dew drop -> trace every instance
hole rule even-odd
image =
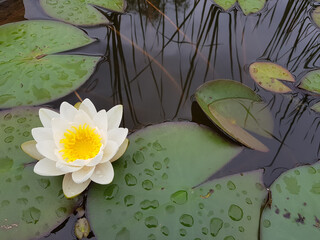
[[[143,213],[139,211],[134,214],[134,218],[138,221],[140,221],[143,217]]]
[[[137,180],[136,177],[129,173],[125,175],[125,181],[128,186],[135,186],[137,184]]]
[[[228,181],[227,184],[228,189],[231,190],[235,190],[236,188],[235,184],[231,181]]]
[[[144,162],[145,160],[144,154],[140,151],[138,151],[134,153],[133,156],[133,162],[136,164],[140,164]]]
[[[153,171],[149,169],[145,169],[144,172],[145,174],[150,176],[154,176],[154,171]]]
[[[58,208],[55,212],[56,214],[60,219],[60,217],[64,217],[66,215],[67,211],[68,210],[64,207],[62,207]]]
[[[146,190],[151,190],[153,188],[153,184],[150,180],[146,180],[142,182],[142,187]]]
[[[250,199],[248,196],[245,200],[247,204],[251,205],[252,203],[251,199]]]
[[[26,205],[28,203],[28,199],[24,198],[18,198],[16,201],[17,204]]]
[[[108,186],[107,187],[104,192],[104,196],[106,200],[110,200],[114,198],[118,192],[119,190],[119,188],[117,184],[112,184]]]
[[[228,213],[229,217],[233,220],[236,221],[240,221],[243,217],[243,211],[239,206],[232,204],[229,208]]]
[[[125,195],[124,202],[127,207],[134,205],[135,201],[135,197],[132,195],[127,195],[126,197]]]
[[[141,209],[145,210],[151,208],[155,209],[159,207],[159,202],[156,200],[151,201],[147,200],[145,200],[141,202],[140,205]]]
[[[153,168],[156,170],[160,170],[162,168],[162,164],[158,161],[155,161],[153,165]]]
[[[4,132],[8,134],[13,132],[15,128],[11,126],[7,127],[4,129]]]
[[[26,186],[21,187],[21,191],[25,193],[28,192],[29,192],[30,188],[28,185],[24,185]]]
[[[269,228],[271,226],[271,222],[269,220],[265,219],[263,222],[263,226],[266,228]]]
[[[204,208],[204,204],[203,203],[199,203],[199,208],[202,209]]]
[[[184,237],[185,236],[187,235],[187,231],[184,229],[180,229],[179,232],[180,236]]]
[[[218,234],[223,225],[223,221],[219,218],[212,218],[210,221],[210,232],[213,237],[216,237]]]
[[[175,209],[175,207],[171,205],[167,205],[169,206],[165,206],[167,207],[165,208],[167,213],[171,214],[174,213]]]
[[[155,217],[151,216],[149,218],[148,216],[145,220],[145,225],[149,228],[156,228],[158,225],[158,221]]]
[[[158,141],[155,141],[152,145],[153,149],[157,150],[155,151],[161,151],[165,149],[160,145]]]
[[[245,229],[243,228],[245,227],[239,226],[238,230],[240,231],[238,232],[244,232]]]
[[[182,190],[178,191],[172,194],[170,198],[171,198],[171,201],[179,205],[181,205],[187,202],[188,198],[188,194],[185,190]]]
[[[5,138],[4,141],[6,143],[10,143],[14,140],[14,136],[9,136]]]
[[[168,178],[168,175],[165,173],[162,174],[162,179],[165,180],[169,179]]]
[[[208,233],[208,228],[204,227],[202,229],[202,234],[207,235]]]
[[[20,118],[16,121],[19,123],[24,123],[26,120],[26,118],[24,117]]]
[[[12,114],[10,113],[9,113],[4,116],[4,120],[8,121],[9,120],[12,118]]]
[[[22,217],[22,221],[23,220],[28,224],[36,224],[39,220],[41,215],[41,211],[38,209],[34,207],[31,207],[23,211]]]
[[[166,226],[162,226],[161,229],[162,234],[166,236],[170,235],[169,234],[169,230]]]
[[[234,240],[236,239],[232,236],[227,236],[222,240]]]
[[[156,240],[156,236],[154,234],[150,234],[150,236],[149,234],[147,239],[150,240]]]
[[[182,214],[179,220],[182,225],[188,227],[192,227],[194,223],[194,220],[192,216],[187,214],[183,214],[183,216]]]

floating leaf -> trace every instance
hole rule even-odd
[[[214,2],[225,10],[225,11],[231,8],[236,2],[236,0],[214,0]]]
[[[25,167],[24,164],[34,161],[20,150],[21,143],[32,138],[30,132],[31,128],[41,125],[37,115],[38,109],[30,108],[23,108],[10,111],[4,111],[0,113],[0,129],[1,133],[0,138],[2,143],[0,146],[0,230],[1,239],[18,239],[20,240],[37,238],[49,232],[66,219],[66,217],[72,213],[76,199],[72,200],[68,200],[64,198],[61,187],[62,183],[62,178],[58,177],[51,178],[39,176],[34,173],[32,164]]]
[[[279,81],[285,81],[294,82],[295,80],[294,78],[288,70],[276,64],[268,62],[256,62],[252,64],[251,64],[249,69],[251,77],[255,80],[255,82],[263,88],[267,90],[280,93],[284,93],[291,92],[292,90],[281,82]]]
[[[66,95],[76,89],[88,79],[91,75],[99,58],[95,57],[75,55],[48,55],[80,47],[95,41],[90,38],[82,31],[69,25],[62,23],[50,21],[33,20],[7,24],[0,26],[0,108],[11,107],[21,105],[33,105],[48,102]]]
[[[264,6],[266,2],[266,0],[238,0],[240,6],[245,15],[258,12],[263,9]]]
[[[129,239],[133,240],[152,239],[208,239],[216,236],[219,239],[257,239],[260,209],[266,194],[261,181],[261,171],[239,174],[212,181],[193,188],[219,169],[237,153],[240,149],[227,143],[208,129],[189,123],[167,123],[149,127],[130,135],[130,145],[123,157],[114,163],[115,178],[111,184],[106,186],[93,184],[89,191],[87,202],[87,211],[93,232],[97,238],[104,238],[107,232],[109,239]]]
[[[90,232],[90,228],[88,220],[85,218],[82,218],[78,219],[75,225],[75,234],[78,239],[82,239],[88,237],[88,236]]]
[[[312,14],[312,18],[315,23],[319,28],[320,26],[320,6],[317,7],[313,10],[311,16]]]
[[[304,89],[308,91],[313,92],[319,94],[320,94],[320,70],[315,70],[308,73],[303,77],[299,86],[299,88]]]
[[[264,7],[266,0],[238,0],[238,2],[241,8],[245,15],[258,12]],[[231,8],[236,2],[236,0],[214,0],[214,2],[225,10],[225,11]]]
[[[236,140],[249,147],[263,152],[268,151],[268,148],[258,140],[241,128],[241,127],[266,137],[270,137],[273,129],[273,119],[271,114],[268,109],[257,94],[249,88],[237,82],[229,80],[218,80],[214,81],[208,82],[199,87],[196,93],[196,99],[202,109],[215,124],[225,132]]]
[[[319,102],[315,104],[310,108],[316,112],[319,112],[320,114],[320,102]]]
[[[108,24],[109,22],[105,16],[98,10],[97,10],[95,6],[100,7],[114,11],[119,12],[123,12],[125,7],[125,0],[39,0],[42,7],[47,14],[52,17],[74,25],[89,26],[103,24]]]
[[[274,182],[270,188],[272,195],[272,206],[264,209],[261,221],[261,240],[286,239],[306,239],[314,240],[319,239],[320,223],[320,214],[319,210],[320,194],[320,163],[318,162],[310,166],[304,166],[292,169],[284,173]]]

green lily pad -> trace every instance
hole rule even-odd
[[[315,70],[306,74],[302,79],[300,85],[299,83],[299,88],[304,89],[311,92],[318,94],[320,94],[320,70]]]
[[[236,140],[248,147],[264,152],[269,151],[267,147],[257,139],[243,129],[244,128],[251,131],[266,137],[269,137],[273,130],[273,119],[271,114],[265,104],[261,102],[261,98],[253,91],[244,85],[235,81],[227,80],[217,80],[208,82],[199,87],[196,92],[196,99],[202,109],[213,122],[227,134]]]
[[[238,0],[239,5],[241,8],[244,14],[247,15],[253,13],[259,12],[264,6],[266,2],[266,0]],[[227,10],[234,6],[237,0],[214,0],[214,2],[226,11]]]
[[[0,26],[0,107],[5,108],[22,105],[33,105],[45,103],[64,96],[75,90],[85,82],[92,74],[100,57],[83,56],[79,55],[50,55],[61,52],[84,46],[95,41],[90,38],[82,31],[72,26],[62,23],[51,21],[33,20],[7,24]]]
[[[320,213],[319,209],[320,195],[320,163],[318,162],[310,166],[304,166],[292,169],[284,173],[274,182],[270,188],[272,195],[272,203],[270,207],[266,207],[263,212],[261,222],[261,240],[278,239],[278,240],[293,239],[306,239],[314,240],[319,239],[320,223]]]
[[[264,5],[265,7],[266,0],[238,0],[238,2],[241,8],[245,15],[249,15],[249,14],[258,12],[263,9]]]
[[[215,3],[221,7],[226,11],[232,7],[236,2],[236,0],[214,0]]]
[[[291,92],[292,90],[280,81],[285,81],[294,82],[295,80],[294,78],[288,70],[279,65],[269,62],[256,62],[252,64],[251,64],[249,69],[251,77],[253,78],[258,85],[267,90],[279,93],[284,93]]]
[[[314,111],[320,113],[320,102],[319,102],[315,104],[310,108]]]
[[[311,15],[313,20],[318,27],[320,27],[320,6],[317,7],[313,10]]]
[[[31,139],[30,129],[41,125],[38,116],[38,109],[34,108],[23,108],[10,111],[4,111],[0,113],[0,128],[2,145],[1,143],[0,147],[0,231],[1,239],[18,239],[20,240],[37,238],[46,234],[52,230],[66,219],[73,211],[73,207],[76,203],[76,199],[70,200],[65,199],[61,188],[62,184],[62,177],[45,177],[37,175],[33,172],[33,164],[25,165],[35,160],[24,154],[20,148],[21,143]]]
[[[88,193],[87,206],[87,213],[93,232],[98,239],[103,239],[107,233],[109,239],[129,239],[134,240],[151,239],[210,239],[215,236],[219,239],[257,239],[260,209],[267,192],[263,186],[261,180],[262,171],[258,171],[236,175],[208,182],[193,188],[219,169],[239,152],[239,148],[233,146],[223,140],[208,129],[191,123],[167,123],[149,127],[129,136],[130,145],[123,157],[114,163],[115,178],[110,185],[92,185]]]
[[[113,11],[119,12],[123,12],[125,8],[125,0],[40,0],[40,3],[45,12],[50,16],[59,20],[76,25],[86,26],[90,26],[109,23],[108,19],[98,10],[97,11],[96,7],[101,7]]]

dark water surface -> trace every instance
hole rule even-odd
[[[126,14],[106,14],[113,25],[82,29],[98,40],[91,45],[71,52],[102,56],[102,60],[98,66],[95,74],[77,91],[82,98],[90,98],[96,105],[98,109],[107,108],[119,103],[124,105],[124,125],[131,130],[139,129],[146,125],[170,121],[191,120],[215,128],[201,111],[193,96],[197,87],[207,81],[215,79],[233,79],[243,83],[256,91],[270,107],[275,120],[274,139],[268,139],[257,137],[271,150],[267,153],[246,149],[215,176],[221,176],[261,168],[265,169],[264,179],[267,187],[283,172],[298,165],[312,163],[318,160],[320,148],[320,115],[310,110],[310,106],[319,101],[320,97],[307,95],[295,87],[306,72],[318,68],[320,64],[319,53],[319,38],[320,30],[312,23],[310,12],[314,7],[309,0],[269,0],[261,13],[244,16],[241,10],[235,9],[229,12],[223,12],[210,1],[201,0],[197,1],[187,0],[151,1],[129,0]],[[295,86],[290,83],[294,89],[293,94],[276,94],[257,87],[248,72],[248,65],[258,60],[268,60],[281,65],[289,70],[297,79]],[[26,19],[50,19],[40,10],[37,0],[25,0],[26,14],[22,0],[0,0],[0,24]],[[77,217],[72,217],[63,229],[56,229],[58,233],[54,233],[43,239],[75,239],[71,230]],[[63,100],[72,103],[79,101],[74,93],[48,105],[57,108]]]

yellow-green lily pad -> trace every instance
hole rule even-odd
[[[288,70],[277,64],[269,62],[256,62],[251,64],[249,70],[250,70],[250,74],[257,84],[263,88],[269,91],[280,93],[284,93],[291,92],[292,90],[280,81],[284,81],[293,82],[296,80],[294,78]]]
[[[317,7],[313,10],[311,15],[313,20],[318,27],[320,27],[320,6]]]
[[[249,14],[258,12],[265,6],[266,0],[218,0],[214,0],[215,3],[226,11],[232,8],[235,4],[238,1],[238,3],[240,7],[245,15],[249,15]]]

